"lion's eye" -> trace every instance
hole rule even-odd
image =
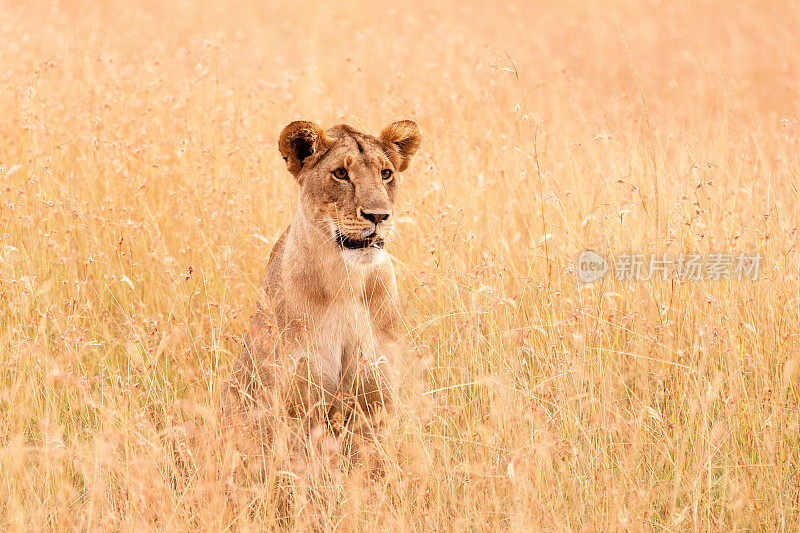
[[[381,171],[381,175],[383,179],[387,181],[391,179],[393,174],[392,170],[388,169],[385,169]]]
[[[342,167],[338,168],[331,172],[335,178],[339,180],[347,180],[348,178],[348,173],[346,169]]]

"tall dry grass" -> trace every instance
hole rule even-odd
[[[800,526],[800,296],[798,248],[800,138],[800,14],[797,2],[571,2],[540,8],[525,2],[356,3],[98,2],[3,2],[0,15],[0,530],[80,529],[253,530],[274,527],[288,511],[290,527],[347,530],[797,530]],[[393,460],[378,482],[340,472],[333,453],[305,471],[270,470],[266,482],[236,475],[243,459],[219,432],[219,392],[241,343],[271,245],[292,217],[296,189],[276,150],[276,135],[285,124],[300,117],[329,126],[343,121],[375,133],[392,119],[413,118],[423,127],[425,145],[402,180],[400,232],[393,252],[407,323],[403,409],[387,445]],[[572,260],[585,247],[611,255],[623,252],[761,251],[766,262],[758,282],[577,282]],[[289,511],[276,502],[276,486],[296,492]],[[200,428],[201,442],[186,441],[183,429],[189,422]]]

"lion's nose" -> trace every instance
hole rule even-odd
[[[389,218],[391,212],[382,210],[374,210],[368,211],[360,210],[360,215],[365,219],[377,225],[379,223]]]

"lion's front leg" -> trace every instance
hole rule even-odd
[[[362,355],[352,367],[345,374],[350,394],[349,409],[343,434],[345,451],[354,466],[358,465],[375,474],[383,470],[382,466],[388,451],[386,447],[387,427],[394,414],[396,402],[396,390],[388,359],[384,358],[366,357]]]
[[[312,350],[297,357],[292,364],[293,368],[287,394],[287,404],[289,416],[298,421],[307,434],[312,433],[316,428],[323,427],[329,422],[328,418],[331,410],[334,405],[339,386],[338,377],[338,365],[333,368],[320,362],[326,360],[316,351]]]

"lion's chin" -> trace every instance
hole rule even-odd
[[[383,248],[371,247],[356,249],[342,249],[341,253],[344,260],[347,265],[363,268],[376,266],[385,261],[387,256],[386,252]]]

